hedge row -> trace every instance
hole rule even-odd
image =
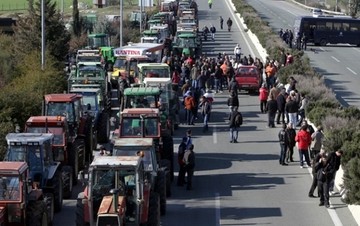
[[[323,77],[314,71],[310,64],[309,58],[305,56],[303,51],[293,49],[289,49],[286,45],[268,25],[268,22],[263,21],[254,9],[244,0],[235,0],[234,4],[238,13],[240,13],[249,29],[256,35],[263,46],[267,51],[270,59],[274,59],[280,61],[280,55],[281,51],[290,52],[295,57],[295,62],[288,66],[281,68],[278,73],[278,78],[282,83],[286,83],[291,75],[298,81],[298,90],[306,95],[309,100],[309,105],[307,109],[307,117],[316,125],[323,125],[325,136],[324,146],[325,150],[329,152],[341,149],[345,152],[342,161],[345,172],[343,185],[347,192],[346,197],[344,201],[349,204],[360,204],[360,152],[358,145],[360,142],[360,110],[354,107],[342,108],[332,90],[325,85]]]

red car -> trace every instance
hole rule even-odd
[[[259,71],[256,66],[241,66],[236,70],[235,77],[235,78],[239,86],[239,90],[245,90],[250,92],[248,93],[254,92],[258,92],[260,87],[261,87],[261,76]]]

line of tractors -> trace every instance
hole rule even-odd
[[[4,161],[0,165],[0,226],[45,226],[52,225],[55,213],[62,210],[63,199],[73,197],[73,188],[79,181],[87,187],[77,196],[76,213],[76,226],[137,225],[160,226],[160,216],[166,214],[166,199],[171,196],[171,183],[174,178],[174,155],[172,135],[179,124],[179,99],[171,81],[170,67],[164,63],[153,63],[160,60],[150,59],[154,55],[163,53],[164,42],[149,47],[144,45],[152,43],[132,44],[133,49],[85,49],[77,51],[76,60],[69,70],[67,93],[46,94],[43,100],[41,116],[32,116],[27,120],[22,133],[11,133],[6,136],[7,150]],[[166,15],[165,11],[171,11],[178,19],[175,36],[177,41],[183,39],[181,31],[190,30],[198,36],[197,26],[185,24],[197,22],[197,6],[195,2],[187,1],[166,1],[162,3],[163,12],[158,15]],[[116,68],[116,63],[109,68],[109,59],[117,54],[120,67]],[[187,46],[180,53],[193,54],[194,48]],[[152,48],[153,52],[149,56],[148,48]],[[108,150],[103,154],[103,148]]]

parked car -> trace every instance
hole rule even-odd
[[[312,10],[313,17],[323,16],[321,15],[323,15],[323,11],[320,9],[318,8],[316,8]]]
[[[262,82],[261,75],[259,71],[256,66],[240,66],[236,71],[235,75],[235,79],[237,82],[239,86],[239,90],[245,90],[250,92],[248,93],[257,92],[258,92]]]

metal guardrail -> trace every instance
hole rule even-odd
[[[323,12],[330,15],[346,15],[345,13],[333,11],[320,9],[323,11],[321,12]],[[311,10],[315,9],[317,8],[307,6],[294,0],[289,0],[292,2],[304,8]]]

